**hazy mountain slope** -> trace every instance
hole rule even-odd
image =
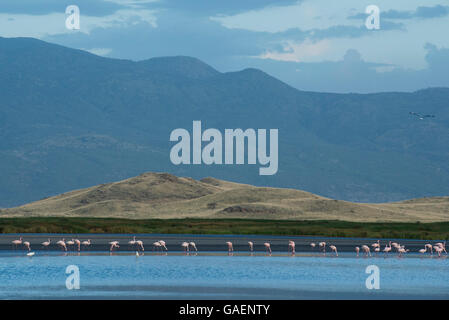
[[[437,221],[449,221],[449,198],[419,199],[402,203],[376,204],[358,204],[325,198],[301,190],[257,187],[209,178],[199,181],[188,178],[182,178],[164,173],[146,173],[137,177],[70,192],[15,208],[0,210],[0,217],[42,216],[91,217],[156,218],[160,219],[193,217],[210,218],[239,218],[262,219],[370,221],[420,221],[424,222]],[[421,202],[425,201],[425,209]]]
[[[298,188],[325,196],[346,200],[372,202],[389,201],[449,193],[449,156],[447,146],[449,142],[449,89],[429,89],[413,93],[351,94],[314,93],[299,91],[258,70],[248,69],[237,72],[221,73],[195,58],[185,57],[165,57],[136,62],[106,58],[28,38],[0,39],[0,207],[13,206],[71,190],[123,179],[147,171],[164,171],[196,178],[208,176],[258,185]],[[170,132],[179,127],[191,130],[192,120],[202,120],[203,128],[279,128],[279,173],[274,176],[259,177],[258,166],[174,166],[169,162]],[[423,120],[410,116],[409,111],[436,114],[435,118]]]

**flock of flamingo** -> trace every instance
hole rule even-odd
[[[380,239],[376,242],[370,245],[375,255],[382,252],[386,255],[395,251],[400,257],[411,250],[405,248],[405,246],[395,242],[389,241],[388,245],[381,249]],[[62,251],[74,250],[81,251],[81,247],[88,249],[91,245],[91,240],[80,241],[79,239],[72,239],[67,241],[63,238],[55,243]],[[434,244],[428,243],[424,245],[424,248],[418,250],[419,253],[424,254],[428,252],[433,256],[434,252],[440,257],[444,251],[447,256],[447,252],[445,247],[446,243],[439,242]],[[325,256],[327,246],[335,256],[338,256],[337,246],[324,242],[310,243],[311,249],[318,248]],[[31,245],[29,241],[23,241],[23,236],[18,239],[12,241],[13,249],[17,249],[21,245],[28,251],[27,255],[31,256],[35,254],[31,250]],[[145,251],[143,240],[137,240],[134,236],[132,240],[128,241],[129,248],[136,250],[136,256]],[[367,245],[355,246],[356,257],[358,257],[361,250],[365,257],[372,256],[370,246]],[[192,241],[188,242],[182,242],[181,247],[186,254],[191,251],[198,252],[195,242]],[[168,251],[165,241],[161,240],[152,243],[153,251]],[[288,253],[294,256],[296,246],[294,241],[290,240],[288,243]],[[109,241],[109,251],[112,252],[116,249],[120,248],[119,241]],[[264,242],[263,244],[268,255],[272,255],[271,244],[268,242]],[[232,242],[229,241],[225,243],[228,249],[228,253],[232,255],[234,251]],[[41,243],[42,248],[49,249],[52,241],[50,239]],[[248,243],[250,253],[254,253],[254,242],[250,241]]]

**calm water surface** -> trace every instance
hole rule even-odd
[[[392,255],[387,257],[356,258],[354,254],[341,254],[338,258],[329,256],[298,254],[294,257],[278,254],[271,256],[257,255],[253,256],[243,255],[228,256],[221,253],[200,253],[196,256],[185,256],[181,254],[170,253],[166,255],[148,254],[138,257],[128,254],[82,253],[81,255],[37,252],[35,256],[29,258],[22,252],[0,252],[0,299],[96,299],[100,298],[115,299],[299,299],[344,299],[348,298],[373,299],[400,299],[404,298],[449,299],[449,258],[422,257],[410,254],[402,259]],[[364,271],[368,265],[377,265],[380,270],[380,290],[368,290],[364,284],[369,275]],[[80,271],[80,290],[67,290],[65,283],[68,276],[65,272],[68,265],[77,265]]]

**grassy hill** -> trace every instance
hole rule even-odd
[[[14,208],[0,210],[0,217],[65,217],[143,219],[179,219],[190,218],[213,219],[300,220],[337,220],[357,222],[432,222],[449,221],[449,197],[444,197],[417,199],[394,203],[375,204],[355,203],[327,198],[299,190],[289,189],[258,187],[210,178],[206,178],[198,181],[191,178],[179,177],[165,173],[145,173],[136,177],[117,182],[105,184],[66,193]]]

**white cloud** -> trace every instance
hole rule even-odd
[[[89,52],[96,55],[102,56],[106,56],[113,51],[112,50],[111,48],[98,48],[84,49],[84,48],[80,50],[83,50]]]
[[[282,51],[267,51],[257,57],[264,59],[269,59],[281,61],[306,62],[314,62],[322,60],[322,55],[330,50],[330,41],[326,40],[315,42],[309,40],[300,43],[296,43],[292,41],[287,41],[284,45]]]
[[[0,14],[0,36],[7,37],[27,37],[42,38],[46,36],[79,32],[89,34],[93,29],[98,28],[125,27],[141,23],[145,23],[155,28],[157,27],[157,19],[153,10],[145,10],[123,9],[117,11],[113,14],[101,17],[83,15],[82,10],[80,16],[80,30],[70,30],[66,29],[65,24],[66,16],[65,12],[42,15],[14,14]]]

